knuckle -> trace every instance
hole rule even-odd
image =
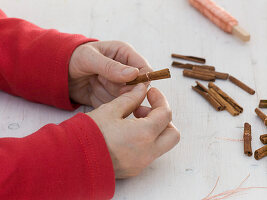
[[[144,131],[137,132],[139,133],[134,136],[136,144],[141,145],[141,146],[145,144],[147,144],[153,142],[154,138],[153,129],[152,131],[151,126],[148,125],[148,122],[145,122],[142,127],[143,127],[142,130]]]
[[[142,137],[141,138],[143,142],[148,143],[152,142],[154,139],[153,134],[154,136],[153,131],[145,131],[142,133]]]
[[[166,110],[166,116],[168,117],[169,121],[172,121],[172,110],[168,107]]]
[[[132,45],[126,42],[120,41],[114,41],[118,46],[123,47],[128,47],[132,48]]]
[[[104,74],[108,75],[112,73],[112,71],[114,68],[116,64],[113,60],[109,60],[106,62]]]
[[[80,55],[81,54],[84,56],[88,56],[88,54],[92,54],[92,53],[94,49],[94,47],[88,44],[83,44],[85,45],[81,45],[77,48],[79,48]]]
[[[122,43],[118,45],[117,56],[116,54],[116,59],[121,60],[125,60],[126,58],[126,63],[128,62],[127,59],[129,57],[130,53],[131,47],[125,43]]]
[[[153,135],[157,132],[160,127],[159,128],[160,125],[154,121],[149,121],[149,123],[147,123],[147,127],[148,133],[152,134]]]
[[[172,120],[172,111],[168,106],[167,108],[163,108],[162,111],[162,120],[164,117],[165,121],[167,118],[167,121],[171,122]]]
[[[126,44],[126,42],[121,41],[117,40],[113,41],[118,45],[121,46],[125,46]]]
[[[125,42],[124,41],[124,45],[128,47],[129,48],[134,49],[133,45],[129,44],[131,43]]]

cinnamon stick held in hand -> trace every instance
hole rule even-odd
[[[151,72],[145,73],[147,74],[140,75],[134,80],[126,83],[126,85],[132,85],[136,84],[150,81],[154,80],[158,80],[163,79],[171,78],[170,72],[168,68],[165,69],[157,71]]]

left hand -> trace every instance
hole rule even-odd
[[[73,53],[69,65],[69,90],[70,98],[75,102],[96,108],[103,104],[107,103],[111,101],[122,93],[132,90],[133,86],[126,86],[125,83],[133,80],[137,77],[139,73],[142,74],[153,71],[144,58],[140,55],[128,44],[118,41],[105,41],[103,42],[91,42],[78,46]]]
[[[104,137],[111,157],[116,178],[125,178],[137,175],[154,160],[174,147],[180,141],[180,135],[177,129],[172,123],[172,113],[167,101],[163,94],[157,88],[151,88],[147,93],[147,89],[142,82],[140,83],[129,92],[123,94],[119,97],[109,103],[103,105],[87,114],[95,121]],[[146,96],[151,107],[140,106]],[[135,111],[136,119],[127,119],[128,115]]]

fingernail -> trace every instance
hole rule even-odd
[[[129,67],[127,68],[122,71],[122,75],[129,75],[138,70],[136,69],[138,68],[131,67]]]

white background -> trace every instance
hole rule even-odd
[[[239,20],[240,24],[252,34],[251,42],[243,43],[231,35],[225,33],[192,8],[186,0],[100,0],[12,0],[0,0],[0,6],[8,16],[23,18],[45,28],[54,28],[63,32],[78,33],[103,40],[122,40],[130,43],[148,60],[155,70],[169,67],[172,75],[171,79],[153,82],[151,86],[158,87],[166,95],[173,110],[173,121],[181,133],[181,140],[178,146],[156,161],[139,176],[127,180],[117,181],[114,199],[125,200],[159,199],[184,200],[202,199],[210,192],[219,175],[221,179],[215,193],[219,193],[238,186],[242,179],[251,174],[244,187],[255,186],[267,186],[267,158],[257,161],[252,157],[248,157],[243,154],[243,143],[216,139],[220,137],[242,139],[244,122],[252,123],[253,137],[252,147],[254,151],[262,145],[258,138],[260,134],[267,134],[266,128],[256,116],[254,110],[260,99],[267,98],[266,78],[267,72],[267,0],[261,0],[220,0],[216,1]],[[256,90],[256,94],[252,96],[227,81],[216,81],[217,84],[244,107],[244,113],[237,117],[233,117],[225,111],[218,113],[198,95],[191,88],[195,80],[182,77],[182,70],[171,67],[172,60],[170,54],[174,52],[205,57],[208,64],[215,65],[218,71],[228,72],[244,81]],[[44,105],[35,104],[13,96],[0,92],[0,137],[21,137],[31,133],[48,123],[58,123],[69,118],[79,111],[83,112],[88,109],[83,107],[74,112],[67,112]],[[256,189],[236,195],[231,199],[242,200],[257,200],[266,199],[267,190]]]

